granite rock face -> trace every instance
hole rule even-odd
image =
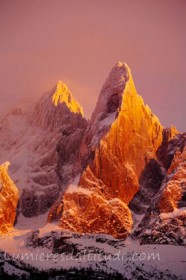
[[[139,189],[139,179],[142,172],[150,160],[156,158],[156,152],[162,141],[162,127],[158,119],[144,103],[142,99],[137,93],[133,81],[130,70],[126,64],[122,63],[117,63],[115,67],[113,68],[102,89],[95,109],[93,113],[89,124],[85,132],[79,152],[78,163],[75,167],[74,173],[80,175],[75,187],[70,186],[65,193],[63,199],[63,211],[60,220],[61,227],[80,232],[95,232],[108,233],[120,238],[125,237],[130,231],[132,227],[132,222],[131,215],[128,205]],[[54,212],[50,212],[49,218],[55,216]]]
[[[0,166],[0,234],[4,234],[6,233],[13,227],[16,216],[16,212],[18,201],[18,190],[16,186],[12,180],[10,178],[8,174],[8,169],[9,163],[7,162],[1,165]]]
[[[132,224],[132,217],[130,211],[125,203],[123,203],[121,199],[116,198],[108,200],[105,197],[94,191],[89,191],[83,188],[78,187],[78,191],[66,192],[63,198],[63,210],[62,215],[59,221],[59,225],[63,228],[69,229],[69,230],[82,233],[101,233],[110,234],[117,238],[123,238],[127,237],[127,232],[131,230]]]

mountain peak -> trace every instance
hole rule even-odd
[[[129,65],[128,67],[127,63],[119,61],[118,61],[113,68],[120,68],[129,70]]]
[[[108,83],[111,87],[115,88],[119,88],[117,87],[123,86],[124,87],[126,83],[129,79],[129,76],[131,73],[130,69],[127,64],[119,61],[115,65],[112,69],[103,87],[104,88],[108,86]]]
[[[11,165],[9,161],[5,161],[7,162],[4,162],[1,166],[5,168],[5,169],[7,172],[10,165]]]
[[[106,118],[110,113],[117,113],[120,109],[122,102],[123,97],[125,88],[128,82],[130,82],[130,85],[133,85],[133,82],[132,78],[131,71],[127,64],[119,61],[115,65],[111,70],[101,90],[97,103],[96,107],[93,113],[91,118],[92,122],[94,122],[98,120]]]
[[[78,113],[80,113],[83,117],[83,110],[79,103],[74,100],[71,92],[65,83],[61,81],[60,80],[57,84],[54,94],[52,96],[52,100],[53,104],[57,107],[59,104],[64,103],[65,103],[68,108],[71,112]]]
[[[57,106],[57,105],[66,101],[68,101],[69,104],[71,101],[72,96],[70,91],[66,84],[64,83],[65,82],[59,81],[56,86],[55,92],[54,93],[52,97],[52,101],[55,106]]]

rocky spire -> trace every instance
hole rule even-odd
[[[56,87],[56,89],[53,95],[52,96],[52,101],[55,106],[57,106],[62,103],[65,103],[67,107],[68,107],[70,111],[76,113],[80,113],[83,117],[83,110],[82,108],[77,101],[74,100],[71,93],[69,89],[65,83],[61,81],[59,81]]]
[[[36,104],[34,112],[32,116],[32,121],[33,123],[46,129],[52,128],[53,129],[58,128],[66,122],[68,118],[80,121],[82,119],[84,119],[83,114],[83,110],[77,101],[73,98],[72,94],[68,88],[66,84],[61,81],[59,81],[56,87],[49,92],[45,93],[40,99],[38,103]]]
[[[72,192],[67,190],[63,198],[64,208],[60,221],[60,225],[65,228],[81,232],[96,232],[109,233],[118,238],[125,237],[132,227],[132,219],[128,204],[139,189],[139,179],[142,172],[149,160],[156,157],[156,151],[160,145],[162,140],[162,127],[158,119],[144,103],[142,98],[137,94],[129,67],[124,63],[119,62],[114,66],[104,84],[100,93],[96,107],[92,115],[90,122],[83,139],[79,154],[79,160],[78,165],[82,167],[78,187]],[[122,219],[119,213],[122,213]]]

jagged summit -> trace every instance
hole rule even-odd
[[[101,90],[96,107],[83,137],[79,152],[77,166],[74,171],[75,175],[80,175],[78,186],[73,192],[66,191],[63,197],[63,211],[59,223],[61,227],[75,231],[82,232],[106,233],[118,238],[125,238],[132,228],[133,223],[128,204],[140,188],[139,179],[146,165],[151,159],[156,158],[156,152],[162,141],[162,127],[157,117],[153,115],[149,107],[145,105],[142,98],[138,94],[135,88],[130,69],[127,64],[119,62],[112,69]],[[49,221],[51,216],[55,216],[55,213],[49,213]]]
[[[49,128],[58,128],[66,122],[65,120],[69,118],[76,119],[79,121],[84,118],[83,109],[79,104],[73,97],[71,92],[65,83],[59,81],[55,87],[51,91],[46,93],[40,98],[35,107],[32,117],[32,122],[38,126],[40,126],[46,129]]]
[[[54,94],[52,96],[52,101],[55,106],[57,106],[62,103],[65,103],[67,107],[68,107],[70,111],[76,113],[80,113],[83,117],[83,110],[81,106],[80,106],[78,102],[77,102],[73,99],[72,94],[67,86],[64,82],[60,81],[57,84]]]
[[[113,113],[118,111],[120,108],[122,100],[122,96],[126,85],[131,75],[131,73],[130,69],[126,63],[118,62],[112,69],[102,88],[97,102],[96,107],[92,115],[91,121],[92,123],[97,120],[102,119],[104,119],[109,113]]]

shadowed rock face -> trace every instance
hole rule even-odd
[[[34,156],[31,160],[29,165],[33,172],[29,179],[33,183],[33,187],[29,188],[27,187],[23,189],[20,200],[21,212],[26,217],[33,217],[45,213],[53,204],[60,195],[64,192],[66,184],[73,177],[73,165],[77,158],[77,154],[83,135],[83,133],[87,126],[87,122],[84,118],[82,109],[78,103],[74,100],[70,91],[65,84],[59,81],[57,88],[46,94],[44,94],[36,105],[31,117],[30,121],[33,131],[36,135],[39,133],[38,140],[33,143]]]
[[[88,122],[84,119],[82,110],[78,103],[74,100],[70,91],[67,86],[60,82],[57,87],[42,96],[35,106],[27,111],[17,109],[10,112],[0,121],[0,129],[1,133],[0,138],[0,162],[10,161],[11,165],[9,171],[10,177],[13,179],[20,191],[20,206],[19,211],[26,217],[33,217],[47,212],[59,196],[65,189],[67,182],[73,177],[73,166],[77,159],[77,153],[85,130]]]
[[[0,165],[0,234],[4,234],[8,232],[8,230],[12,228],[13,227],[16,215],[16,211],[18,202],[18,190],[16,186],[12,180],[10,178],[8,174],[8,163],[4,163],[6,164]]]
[[[147,164],[141,175],[139,179],[140,188],[133,198],[130,202],[129,204],[129,208],[136,214],[144,214],[149,206],[154,197],[154,196],[159,190],[163,180],[165,176],[165,172],[162,168],[160,163],[155,159],[151,159]]]
[[[163,158],[165,162],[169,162],[169,167],[167,171],[167,175],[163,181],[160,189],[155,196],[146,212],[144,217],[142,221],[139,225],[134,233],[134,236],[140,239],[142,243],[172,244],[177,245],[184,245],[186,242],[186,233],[185,229],[186,221],[186,209],[185,211],[186,203],[186,147],[185,149],[186,139],[186,133],[177,135],[167,143],[167,157]],[[172,160],[170,163],[170,155],[171,154]]]
[[[162,140],[162,126],[157,118],[144,103],[141,97],[137,94],[128,65],[119,62],[112,70],[101,91],[96,107],[84,136],[80,147],[78,164],[75,168],[75,174],[81,173],[79,181],[75,189],[72,192],[67,190],[63,198],[64,207],[60,223],[61,227],[80,232],[97,232],[108,233],[119,238],[126,237],[132,226],[132,221],[128,204],[139,189],[139,179],[144,168],[151,159],[156,158],[156,151],[160,145]],[[55,213],[49,213],[49,221],[51,216],[55,216]],[[111,203],[116,199],[117,203]]]
[[[159,205],[160,213],[167,213],[172,212],[177,209],[186,206],[185,202],[186,182],[186,150],[185,146],[186,142],[186,134],[181,134],[183,135],[177,135],[174,140],[177,138],[177,147],[174,144],[174,155],[168,171],[167,179],[169,179],[166,184],[166,185],[163,189],[160,198]],[[172,146],[172,141],[168,144]],[[178,141],[179,138],[180,141]]]
[[[163,134],[162,137],[163,137],[162,142],[160,146],[157,151],[157,157],[159,161],[160,162],[161,162],[163,167],[167,170],[170,166],[171,163],[174,156],[175,150],[176,148],[177,150],[178,146],[182,147],[181,142],[184,140],[175,138],[175,135],[179,133],[178,132],[175,127],[170,127],[172,128],[167,128],[163,130]]]

